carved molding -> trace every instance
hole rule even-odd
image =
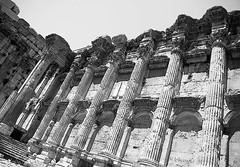
[[[232,110],[239,110],[240,108],[240,102],[239,104],[240,100],[240,90],[235,90],[237,91],[229,91],[226,93],[225,94],[226,103],[227,103],[229,109]]]
[[[177,114],[182,111],[182,108],[186,108],[193,109],[193,111],[198,111],[200,108],[205,102],[205,98],[204,96],[192,97],[187,97],[175,96],[173,99],[173,107],[175,108],[174,111],[175,109],[175,114]]]

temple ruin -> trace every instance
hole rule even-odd
[[[70,49],[69,44],[60,35],[50,34],[44,38],[33,29],[26,20],[18,17],[19,11],[18,6],[9,0],[0,0],[0,152],[6,158],[15,159],[24,166],[35,167],[41,166],[62,167],[145,167],[225,167],[229,166],[240,167],[240,11],[228,11],[220,6],[215,6],[207,10],[199,20],[183,14],[179,15],[173,25],[164,31],[150,29],[133,39],[129,39],[123,34],[110,37],[105,35],[92,40],[91,45],[74,51]]]

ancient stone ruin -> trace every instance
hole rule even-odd
[[[60,36],[56,34],[50,34],[44,38],[39,34],[23,19],[18,17],[19,9],[14,3],[8,0],[0,0],[0,23],[0,153],[6,158],[10,158],[25,166],[38,167],[50,166],[59,167],[161,167],[224,167],[229,166],[240,167],[240,11],[229,12],[219,5],[208,9],[201,19],[195,19],[186,15],[179,15],[174,24],[165,31],[149,30],[141,34],[134,39],[128,39],[123,33],[112,38],[106,35],[96,38],[90,45],[73,52],[66,41]]]

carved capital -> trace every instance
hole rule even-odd
[[[119,35],[114,37],[113,36],[112,40],[115,46],[115,50],[113,52],[110,56],[110,59],[115,62],[120,61],[121,61],[125,60],[125,56],[126,48],[127,39],[126,35],[122,34]]]
[[[137,51],[139,54],[139,58],[147,58],[147,59],[151,57],[153,55],[153,51],[154,43],[152,37],[146,37],[144,38],[143,38],[141,42]]]
[[[81,55],[78,55],[75,57],[70,69],[71,70],[75,71],[76,70],[82,65],[82,62],[83,60]]]
[[[97,67],[103,64],[103,62],[109,54],[109,53],[113,51],[114,47],[111,42],[111,38],[108,36],[100,36],[102,37],[98,37],[96,40],[92,41],[92,48],[89,49],[90,57],[87,58],[88,62],[88,66],[89,65],[93,67]]]
[[[172,50],[178,50],[176,49],[181,50],[185,50],[186,48],[186,46],[185,39],[181,37],[176,37],[172,39],[172,45],[174,49]]]
[[[209,43],[213,46],[211,47],[217,46],[226,48],[226,44],[228,40],[227,33],[227,29],[220,29],[213,31],[210,37]]]

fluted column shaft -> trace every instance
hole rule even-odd
[[[137,91],[142,84],[143,78],[145,74],[148,63],[148,58],[146,57],[140,57],[136,63],[133,70],[129,81],[121,102],[117,111],[117,114],[113,123],[109,139],[106,146],[105,152],[108,153],[115,155],[117,152],[125,127],[127,123],[126,119],[127,120],[129,116],[131,110],[132,104],[131,104],[137,94]]]
[[[221,121],[223,118],[223,114],[224,100],[226,69],[225,71],[226,59],[226,54],[225,50],[224,45],[221,41],[218,40],[214,42],[211,54],[211,57],[209,73],[209,80],[206,98],[203,126],[203,144],[202,148],[203,152],[203,157],[201,162],[201,166],[206,167],[219,167],[220,147],[220,143],[222,132]]]
[[[51,143],[52,143],[55,145],[59,145],[61,141],[65,131],[71,120],[71,117],[76,113],[78,108],[77,106],[77,102],[84,99],[92,82],[94,71],[93,67],[92,66],[88,66],[77,88],[75,95],[71,101],[69,103],[63,115],[58,123],[57,127],[52,137]]]
[[[79,149],[83,149],[93,126],[96,120],[96,116],[98,111],[98,109],[104,100],[107,92],[113,88],[114,84],[111,83],[114,83],[117,77],[118,73],[118,64],[120,63],[115,62],[111,62],[109,67],[106,72],[101,82],[100,87],[100,88],[92,101],[91,105],[88,110],[87,114],[83,122],[82,123],[77,136],[74,144],[76,144],[78,148]]]
[[[171,54],[171,56],[167,70],[165,78],[164,88],[163,88],[159,98],[156,110],[155,110],[149,135],[147,135],[142,148],[139,161],[141,165],[146,163],[145,162],[152,164],[158,164],[160,159],[160,157],[162,150],[163,144],[165,137],[166,131],[168,127],[168,123],[171,112],[172,104],[172,99],[176,92],[175,88],[177,84],[179,73],[182,69],[182,54],[180,50],[178,49],[174,49]]]
[[[40,141],[44,134],[49,124],[53,118],[56,112],[57,107],[59,100],[61,100],[63,96],[64,96],[70,85],[70,84],[74,77],[75,72],[77,68],[76,65],[73,65],[68,73],[56,95],[52,101],[49,107],[40,124],[32,139],[30,140],[35,141]]]

